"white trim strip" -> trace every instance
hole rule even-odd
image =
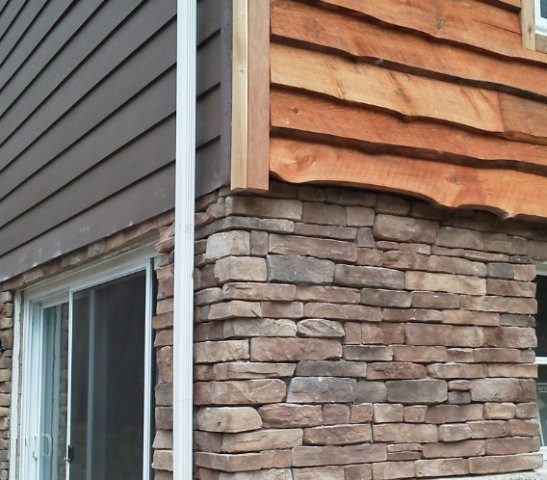
[[[177,71],[176,94],[176,177],[175,210],[175,249],[174,286],[173,379],[173,458],[174,480],[193,480],[192,444],[193,358],[193,282],[194,252],[195,170],[195,109],[196,87],[195,83],[196,67],[196,0],[177,0]]]

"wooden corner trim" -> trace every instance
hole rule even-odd
[[[247,189],[260,190],[267,190],[269,186],[269,137],[270,133],[269,114],[269,94],[270,82],[269,59],[270,23],[269,1],[243,0],[233,0],[233,42],[232,75],[232,126],[231,149],[231,188],[235,190]]]
[[[520,16],[521,25],[522,41],[523,47],[533,50],[537,49],[536,48],[535,21],[534,0],[522,0],[522,6]]]

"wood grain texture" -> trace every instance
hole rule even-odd
[[[500,117],[497,94],[487,90],[463,86],[388,69],[365,63],[356,63],[341,57],[272,43],[270,51],[272,83],[291,87],[326,95],[350,102],[354,102],[387,109],[409,117],[433,118],[492,132],[503,132],[503,124]]]
[[[538,173],[547,174],[547,146],[508,140],[439,123],[423,120],[408,121],[390,113],[364,107],[360,107],[312,95],[307,95],[302,92],[273,89],[271,95],[271,123],[274,130],[289,135],[301,135],[312,134],[326,142],[337,144],[351,143],[367,150],[379,152],[388,150],[415,156],[421,156],[431,159],[478,166],[491,165]]]
[[[522,43],[523,47],[533,50],[536,48],[535,41],[535,17],[534,0],[522,0],[522,8],[520,13],[520,17],[522,37]]]
[[[420,32],[436,39],[455,42],[493,52],[510,58],[521,58],[546,63],[547,59],[543,54],[522,47],[519,18],[515,13],[489,4],[472,0],[403,0],[381,1],[343,0],[318,0],[331,6],[340,7],[369,16],[383,22]]]
[[[297,42],[312,50],[330,49],[343,55],[349,55],[358,60],[379,63],[391,62],[397,65],[397,69],[430,76],[445,77],[449,80],[468,81],[472,84],[498,89],[506,88],[522,92],[529,92],[547,97],[547,72],[544,66],[515,59],[509,59],[444,42],[434,41],[410,31],[375,23],[366,17],[357,17],[346,15],[339,11],[323,8],[318,4],[313,5],[292,0],[278,0],[272,4],[271,19],[272,34],[277,41]]]
[[[270,166],[272,173],[284,180],[294,183],[325,182],[379,189],[415,195],[448,207],[469,207],[489,210],[507,217],[524,216],[539,218],[547,218],[547,202],[536,192],[544,192],[547,187],[547,177],[502,169],[483,169],[391,155],[373,155],[352,149],[273,137],[270,142]]]

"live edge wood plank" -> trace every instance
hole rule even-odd
[[[274,131],[284,131],[300,135],[314,135],[323,142],[341,144],[350,143],[375,152],[386,150],[431,159],[484,166],[496,165],[502,168],[510,168],[547,175],[547,146],[530,144],[501,138],[426,120],[405,121],[396,115],[374,109],[347,104],[338,101],[301,92],[274,88],[271,93],[271,124]]]
[[[317,182],[329,182],[417,195],[448,207],[472,207],[493,211],[507,217],[523,216],[536,218],[547,217],[547,204],[544,199],[544,193],[547,187],[547,177],[502,169],[484,169],[391,155],[371,155],[352,149],[273,137],[270,142],[270,170],[283,180],[294,183]]]
[[[522,46],[519,17],[516,13],[485,3],[472,0],[401,0],[379,1],[347,0],[318,0],[331,6],[342,7],[372,17],[380,21],[419,32],[438,39],[455,42],[493,52],[504,56],[532,60],[542,63],[547,63],[547,58],[545,54],[526,49]]]
[[[269,3],[244,0],[233,0],[233,9],[232,118],[231,183],[231,188],[235,190],[242,189],[267,190],[269,182],[268,156],[269,128],[269,70],[268,51],[270,38],[269,29]]]
[[[417,73],[424,72],[430,76],[447,76],[483,86],[487,83],[489,88],[498,89],[502,86],[547,97],[547,71],[543,65],[498,56],[445,42],[440,42],[400,28],[376,24],[366,17],[358,18],[325,8],[320,4],[310,4],[289,0],[278,0],[272,3],[271,14],[272,35],[278,40],[303,42],[310,49],[332,49],[356,58],[378,63],[391,62],[408,71]]]

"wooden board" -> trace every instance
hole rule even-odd
[[[547,178],[529,173],[511,171],[504,169],[483,169],[391,155],[373,155],[352,149],[273,137],[270,142],[270,166],[272,173],[284,180],[294,183],[315,182],[329,182],[384,190],[415,195],[449,207],[470,207],[484,209],[500,213],[506,217],[524,216],[531,217],[547,217],[547,204],[543,196],[538,196],[536,192],[545,192],[547,188]]]
[[[402,0],[380,1],[346,0],[318,0],[331,6],[342,7],[366,15],[386,23],[420,32],[434,38],[455,42],[493,52],[507,57],[528,59],[543,63],[547,62],[547,56],[522,47],[519,18],[517,14],[495,6],[472,0]]]
[[[275,131],[281,131],[293,135],[315,135],[319,141],[340,144],[352,144],[361,148],[379,152],[387,150],[413,156],[420,156],[441,161],[481,166],[485,164],[525,171],[547,174],[547,146],[511,141],[448,125],[424,120],[405,121],[396,115],[374,109],[345,104],[334,100],[287,90],[273,89],[271,96],[271,124]]]
[[[436,41],[413,32],[375,23],[365,16],[359,18],[323,8],[321,4],[310,4],[289,0],[278,0],[272,4],[271,15],[272,34],[276,41],[298,42],[311,50],[329,49],[344,55],[348,54],[357,59],[380,64],[392,62],[397,70],[403,70],[433,77],[443,77],[449,80],[467,81],[472,84],[502,90],[514,90],[518,92],[530,92],[547,97],[547,71],[543,65],[512,59],[503,58],[483,51],[472,50],[449,43]]]

